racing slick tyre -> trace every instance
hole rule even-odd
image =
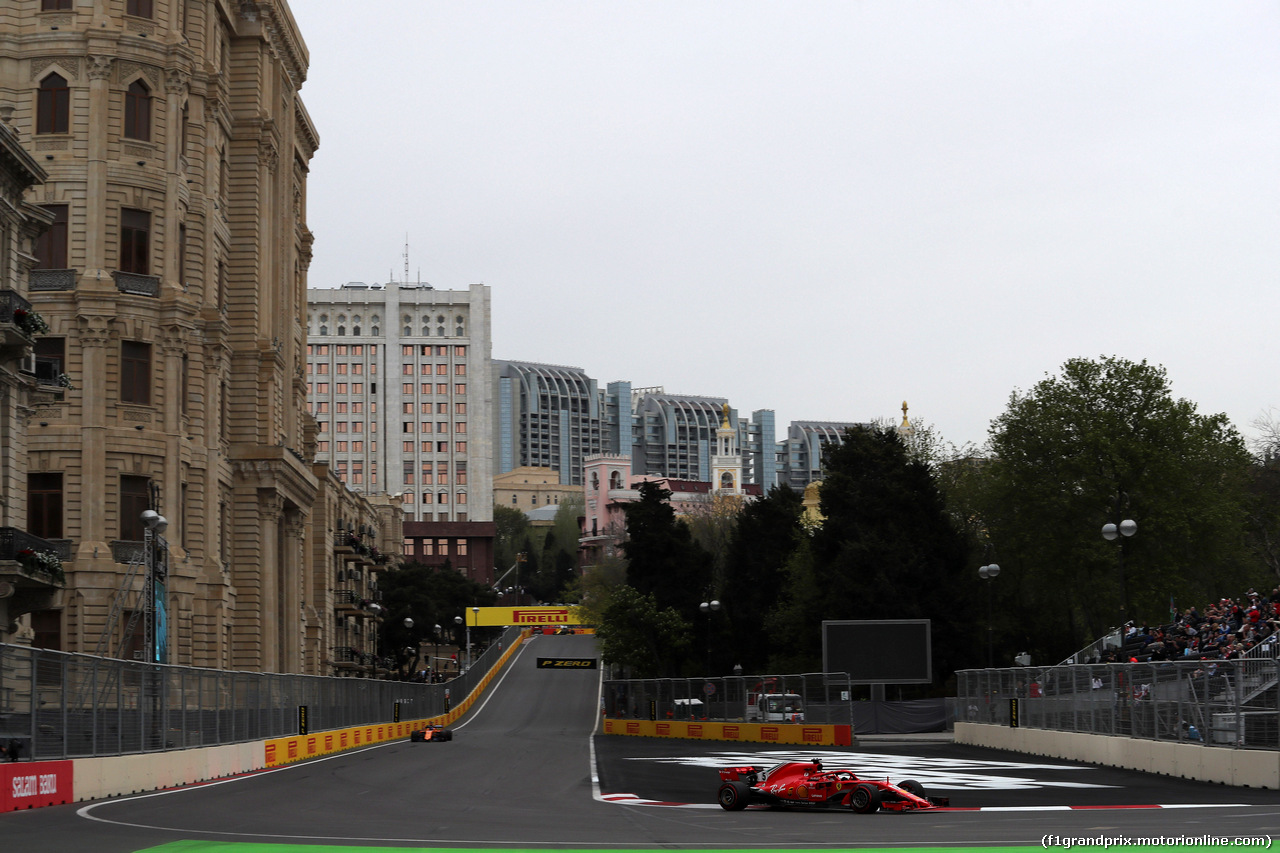
[[[453,732],[448,730],[443,730],[438,733],[437,737],[443,741],[451,741],[453,738]]]
[[[747,806],[750,794],[750,788],[744,782],[736,781],[726,781],[718,790],[717,800],[722,809],[729,811],[743,810]]]
[[[927,799],[924,786],[916,780],[903,780],[898,785],[899,788],[918,797]]]
[[[411,732],[410,739],[411,742],[423,742],[425,738],[424,737],[424,733],[420,730],[415,730]]]
[[[880,792],[876,786],[868,784],[858,784],[849,795],[849,807],[855,812],[861,814],[874,813],[880,808]]]

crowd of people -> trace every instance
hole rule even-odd
[[[1280,585],[1267,596],[1251,588],[1244,596],[1235,599],[1225,598],[1200,610],[1193,606],[1177,614],[1176,620],[1161,626],[1141,626],[1131,623],[1126,626],[1121,648],[1108,650],[1092,662],[1113,663],[1157,661],[1235,660],[1257,646],[1276,648],[1276,639],[1280,630]]]

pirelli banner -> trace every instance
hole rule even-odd
[[[606,718],[603,722],[604,732],[608,734],[718,741],[731,741],[804,745],[852,746],[852,729],[850,725],[763,724],[759,723],[660,721]]]
[[[466,613],[468,626],[477,627],[501,627],[510,626],[534,628],[539,627],[555,627],[579,624],[578,608],[562,606],[528,606],[524,607],[478,607],[468,609]]]

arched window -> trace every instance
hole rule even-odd
[[[403,334],[407,337],[412,336],[413,332],[411,326],[405,325],[403,330]]]
[[[373,325],[371,332],[372,336],[379,336],[380,332],[379,330],[379,326]]]
[[[621,475],[619,471],[612,471],[610,474],[610,489],[617,490],[623,488],[622,483]]]
[[[359,336],[361,333],[361,327],[358,325],[354,325],[352,329],[352,336]]]
[[[337,336],[345,336],[345,326],[339,325],[336,332]]]
[[[727,471],[722,473],[720,485],[722,489],[734,489],[734,479],[732,473]]]
[[[445,336],[445,330],[444,326],[437,326],[437,336],[441,337]]]
[[[421,335],[424,337],[430,336],[430,327],[425,324],[422,326]]]
[[[66,80],[58,73],[51,73],[41,81],[38,93],[36,130],[37,134],[69,133],[69,114],[70,94]]]
[[[151,134],[151,94],[147,86],[140,80],[135,80],[127,89],[125,95],[125,115],[123,135],[128,138],[150,142]]]

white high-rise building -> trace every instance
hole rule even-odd
[[[466,290],[437,290],[427,285],[349,283],[337,289],[308,289],[307,384],[308,404],[318,423],[316,460],[326,460],[353,491],[400,495],[408,522],[470,522],[493,521],[493,454],[490,287],[474,283]]]

